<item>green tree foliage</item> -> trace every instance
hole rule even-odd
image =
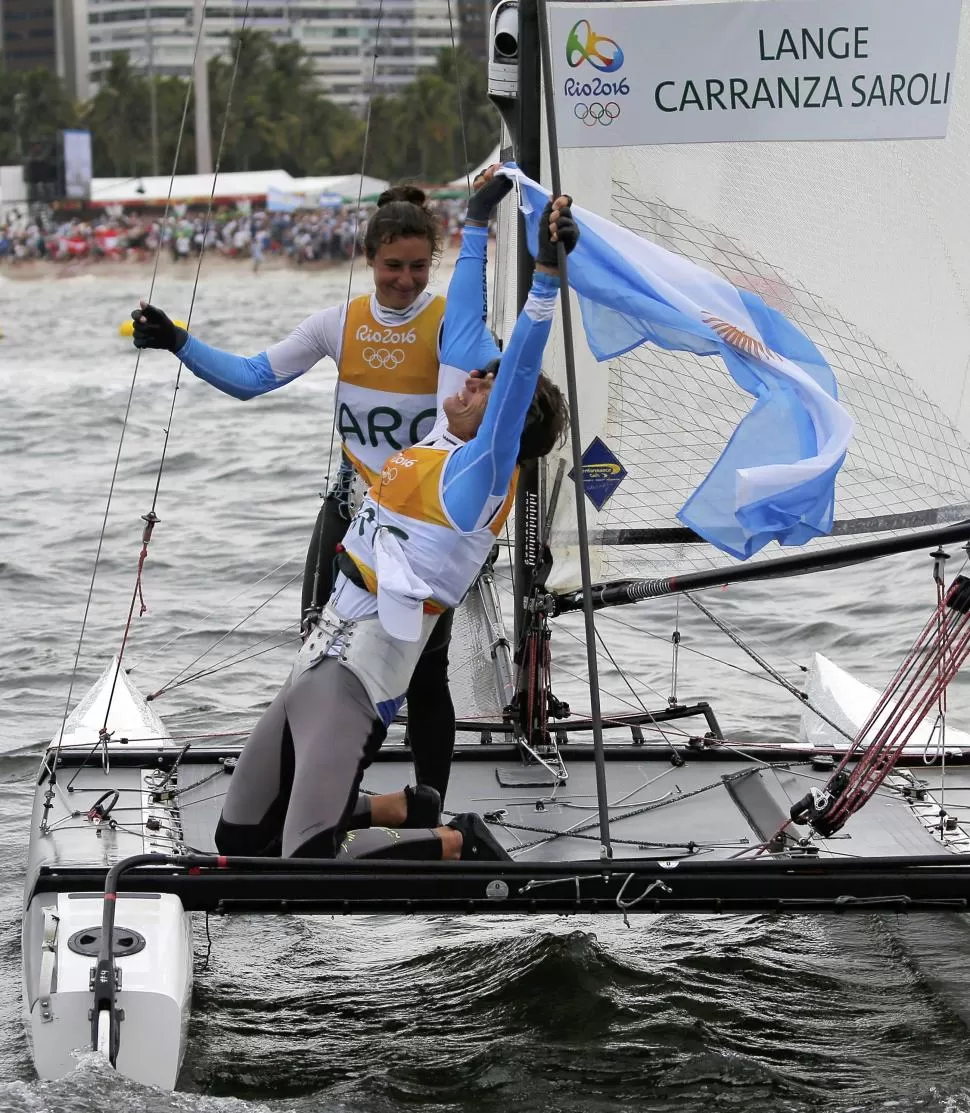
[[[42,69],[18,73],[7,72],[0,66],[0,165],[18,164],[29,143],[34,140],[46,138],[60,129],[78,126],[79,107],[71,102],[60,79],[52,72]]]
[[[298,43],[276,43],[265,33],[249,30],[232,35],[226,54],[209,61],[209,83],[213,154],[218,150],[225,120],[221,165],[223,171],[284,169],[295,177],[359,172],[396,180],[408,178],[435,184],[451,180],[485,158],[498,139],[498,117],[487,99],[485,67],[461,50],[443,49],[434,68],[422,72],[396,96],[376,95],[361,115],[332,104],[317,84],[311,58]],[[95,176],[137,177],[152,174],[151,89],[147,75],[123,53],[114,54],[96,95],[84,104],[72,104],[57,76],[43,69],[20,74],[0,71],[0,164],[17,163],[26,143],[68,127],[91,128]],[[158,75],[154,85],[159,171],[164,174],[194,171],[194,118],[189,81]]]
[[[120,52],[112,55],[109,67],[95,97],[84,107],[83,124],[92,131],[92,148],[95,171],[98,176],[115,177],[133,177],[151,173],[150,129],[146,126],[150,119],[150,92],[147,78],[130,64],[128,55]],[[147,131],[146,142],[139,141],[143,129]]]

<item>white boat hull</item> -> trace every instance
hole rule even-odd
[[[144,947],[136,953],[118,955],[115,961],[121,980],[115,1003],[124,1013],[116,1069],[121,1073],[144,1084],[174,1089],[182,1061],[191,1006],[192,984],[192,922],[176,896],[161,893],[124,895],[117,900],[116,937],[135,932],[144,939]],[[103,898],[95,893],[44,894],[32,901],[24,920],[23,941],[24,957],[40,955],[40,965],[25,962],[24,1017],[37,1073],[43,1079],[58,1079],[76,1068],[78,1054],[94,1050],[90,1014],[93,997],[89,979],[97,957],[72,950],[71,941],[100,932]],[[51,924],[52,915],[57,917],[50,947],[45,946],[45,927]],[[43,962],[49,950],[54,957]]]
[[[166,729],[123,672],[116,679],[114,662],[84,697],[48,750],[48,766],[60,740],[61,753],[91,752],[85,767],[62,770],[52,785],[48,774],[38,783],[32,820],[22,936],[24,1019],[37,1073],[43,1080],[60,1078],[77,1067],[77,1054],[97,1050],[90,1013],[93,1005],[92,975],[98,959],[104,900],[102,889],[62,892],[34,891],[40,867],[89,866],[100,872],[135,854],[170,854],[179,849],[180,833],[175,805],[158,802],[154,793],[161,779],[155,770],[121,765],[117,760],[128,748],[128,739],[149,740],[170,760],[176,749]],[[192,995],[193,953],[191,917],[172,893],[125,893],[122,877],[116,904],[115,933],[116,1004],[122,1015],[116,1070],[140,1083],[174,1089],[184,1055]],[[88,815],[98,798],[119,793],[106,819]],[[110,739],[99,744],[99,731],[106,721]]]

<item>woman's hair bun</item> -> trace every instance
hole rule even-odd
[[[378,208],[393,202],[410,202],[420,207],[424,206],[426,199],[425,192],[416,186],[404,184],[391,187],[380,194],[377,202]]]

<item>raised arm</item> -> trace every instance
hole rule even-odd
[[[474,437],[452,454],[445,468],[442,493],[445,508],[458,528],[468,533],[485,525],[506,495],[517,461],[522,433],[540,374],[543,352],[551,329],[559,288],[555,241],[561,235],[568,252],[575,244],[578,233],[569,213],[567,200],[562,198],[541,231],[536,270],[525,306],[517,319],[489,397],[481,423]]]
[[[230,396],[244,400],[275,390],[305,373],[324,357],[337,358],[340,332],[340,306],[330,307],[307,318],[285,339],[253,357],[240,356],[208,345],[172,323],[160,309],[143,303],[133,314],[135,347],[171,350],[197,376]]]
[[[505,177],[494,177],[495,166],[491,166],[476,181],[476,191],[469,200],[459,256],[448,289],[443,327],[437,402],[439,411],[444,399],[459,389],[468,371],[481,369],[501,354],[486,325],[487,309],[486,265],[487,261],[488,224],[496,206],[510,192],[511,182]]]
[[[442,492],[444,506],[457,527],[467,533],[480,528],[496,509],[496,503],[504,500],[517,461],[519,442],[540,371],[543,353],[551,328],[559,287],[559,277],[537,272],[534,276],[528,299],[516,322],[490,395],[481,426],[474,438],[455,451],[449,459],[445,471]]]

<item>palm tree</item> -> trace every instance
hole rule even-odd
[[[77,106],[72,103],[66,92],[63,82],[51,71],[41,68],[15,74],[0,68],[0,164],[21,163],[30,141],[54,141],[58,130],[75,126],[77,122]]]
[[[125,177],[137,177],[151,172],[150,135],[148,125],[150,114],[150,96],[146,78],[131,66],[128,53],[114,52],[94,98],[88,103],[84,122],[91,129],[95,174]]]

